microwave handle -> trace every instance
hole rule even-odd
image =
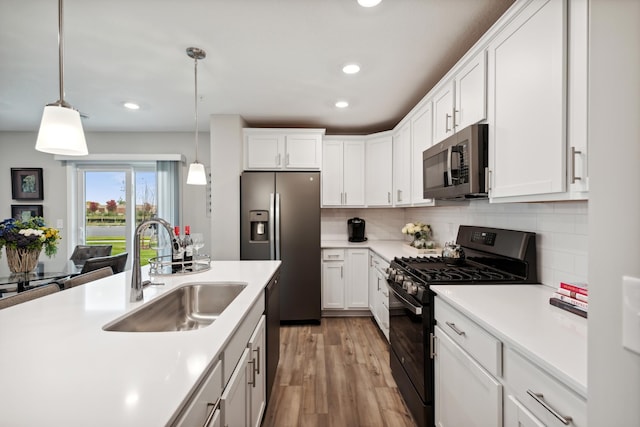
[[[448,146],[447,159],[447,183],[448,187],[453,185],[452,172],[452,162],[453,148],[451,145],[449,148]]]

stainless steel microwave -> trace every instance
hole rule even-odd
[[[475,124],[461,130],[453,135],[429,148],[423,152],[423,190],[424,198],[435,199],[463,199],[487,197],[487,186],[486,182],[488,163],[488,124]]]

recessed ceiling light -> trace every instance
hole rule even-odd
[[[358,0],[358,4],[363,7],[373,7],[377,5],[382,1],[380,0]]]
[[[354,63],[350,63],[345,65],[342,70],[345,74],[355,74],[359,72],[360,71],[360,67],[359,65]]]
[[[339,108],[345,108],[349,106],[349,103],[346,101],[337,101],[335,104],[336,107]]]
[[[138,104],[131,102],[126,102],[122,105],[126,108],[132,110],[136,110],[140,109],[140,106]]]

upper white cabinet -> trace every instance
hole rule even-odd
[[[402,125],[397,133],[393,137],[393,202],[395,206],[411,205],[411,122],[407,121]]]
[[[468,61],[460,70],[456,72],[453,78],[445,82],[443,86],[436,92],[433,98],[434,122],[434,141],[438,142],[467,126],[481,121],[486,118],[486,89],[487,85],[486,74],[486,54],[483,49]]]
[[[431,100],[416,111],[411,120],[411,201],[413,205],[433,205],[433,199],[423,199],[423,173],[422,152],[432,145],[433,137],[433,110]]]
[[[588,64],[588,11],[589,7],[588,0],[571,0],[569,4],[568,62],[568,111],[567,120],[568,156],[567,161],[568,189],[571,194],[575,194],[588,191],[589,187],[587,158],[588,150],[587,127],[587,108],[588,102],[587,98],[588,86],[587,76]]]
[[[392,138],[391,136],[379,136],[366,140],[366,202],[368,206],[392,206]]]
[[[493,200],[504,197],[565,192],[566,132],[566,29],[567,9],[565,1],[551,0],[533,0],[501,30],[489,46],[489,104],[490,196]]]
[[[244,170],[320,170],[322,162],[322,138],[324,134],[324,129],[276,129],[248,128],[244,131]]]
[[[364,140],[325,140],[323,141],[322,168],[322,206],[365,206],[365,145]]]

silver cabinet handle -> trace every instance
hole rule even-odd
[[[276,158],[276,162],[277,166],[280,166],[281,164],[281,154],[279,154],[281,153],[277,154]]]
[[[343,278],[343,268],[345,267],[341,266],[341,276],[339,277]]]
[[[344,203],[345,205],[349,204],[347,202],[347,194],[345,191],[344,196]]]
[[[467,335],[466,334],[466,333],[458,328],[453,322],[445,322],[450,328],[454,330],[455,333],[461,336]]]
[[[260,365],[261,351],[261,347],[259,347],[253,351],[257,353],[257,361],[254,367],[255,370],[257,375],[260,375]]]
[[[288,152],[285,156],[285,166],[288,166],[290,162],[289,159],[289,154]]]
[[[578,150],[577,151],[573,145],[571,148],[571,160],[572,164],[571,169],[571,182],[572,184],[576,182],[577,180],[581,180],[581,177],[576,176],[576,161],[575,163],[576,154],[582,154],[582,152]]]
[[[491,170],[487,168],[487,171],[485,175],[486,179],[488,183],[486,187],[486,190],[488,194],[492,188],[491,186],[492,180],[491,181],[492,172]]]
[[[454,109],[453,112],[453,126],[454,128],[458,126],[459,125],[456,121],[456,113],[459,113],[459,110]]]
[[[208,427],[215,413],[218,409],[220,404],[220,399],[219,399],[214,403],[207,403],[207,407],[212,407],[212,409],[207,416],[207,417],[203,425],[203,427]]]
[[[254,389],[256,386],[256,382],[255,363],[255,359],[253,359],[247,363],[252,364],[252,370],[251,368],[252,376],[252,380],[247,382],[250,386],[251,384]]]
[[[431,359],[435,359],[436,355],[435,348],[436,343],[435,343],[437,338],[434,333],[430,333],[430,357]]]
[[[388,192],[388,203],[391,203],[391,192]]]
[[[452,116],[448,114],[446,114],[445,121],[445,132],[447,132],[451,131],[451,128],[449,126],[449,119],[453,117]]]
[[[544,397],[542,393],[536,393],[529,389],[528,389],[526,393],[532,397],[532,398],[546,409],[555,417],[561,422],[565,425],[569,425],[573,418],[569,416],[562,416],[544,400]]]

